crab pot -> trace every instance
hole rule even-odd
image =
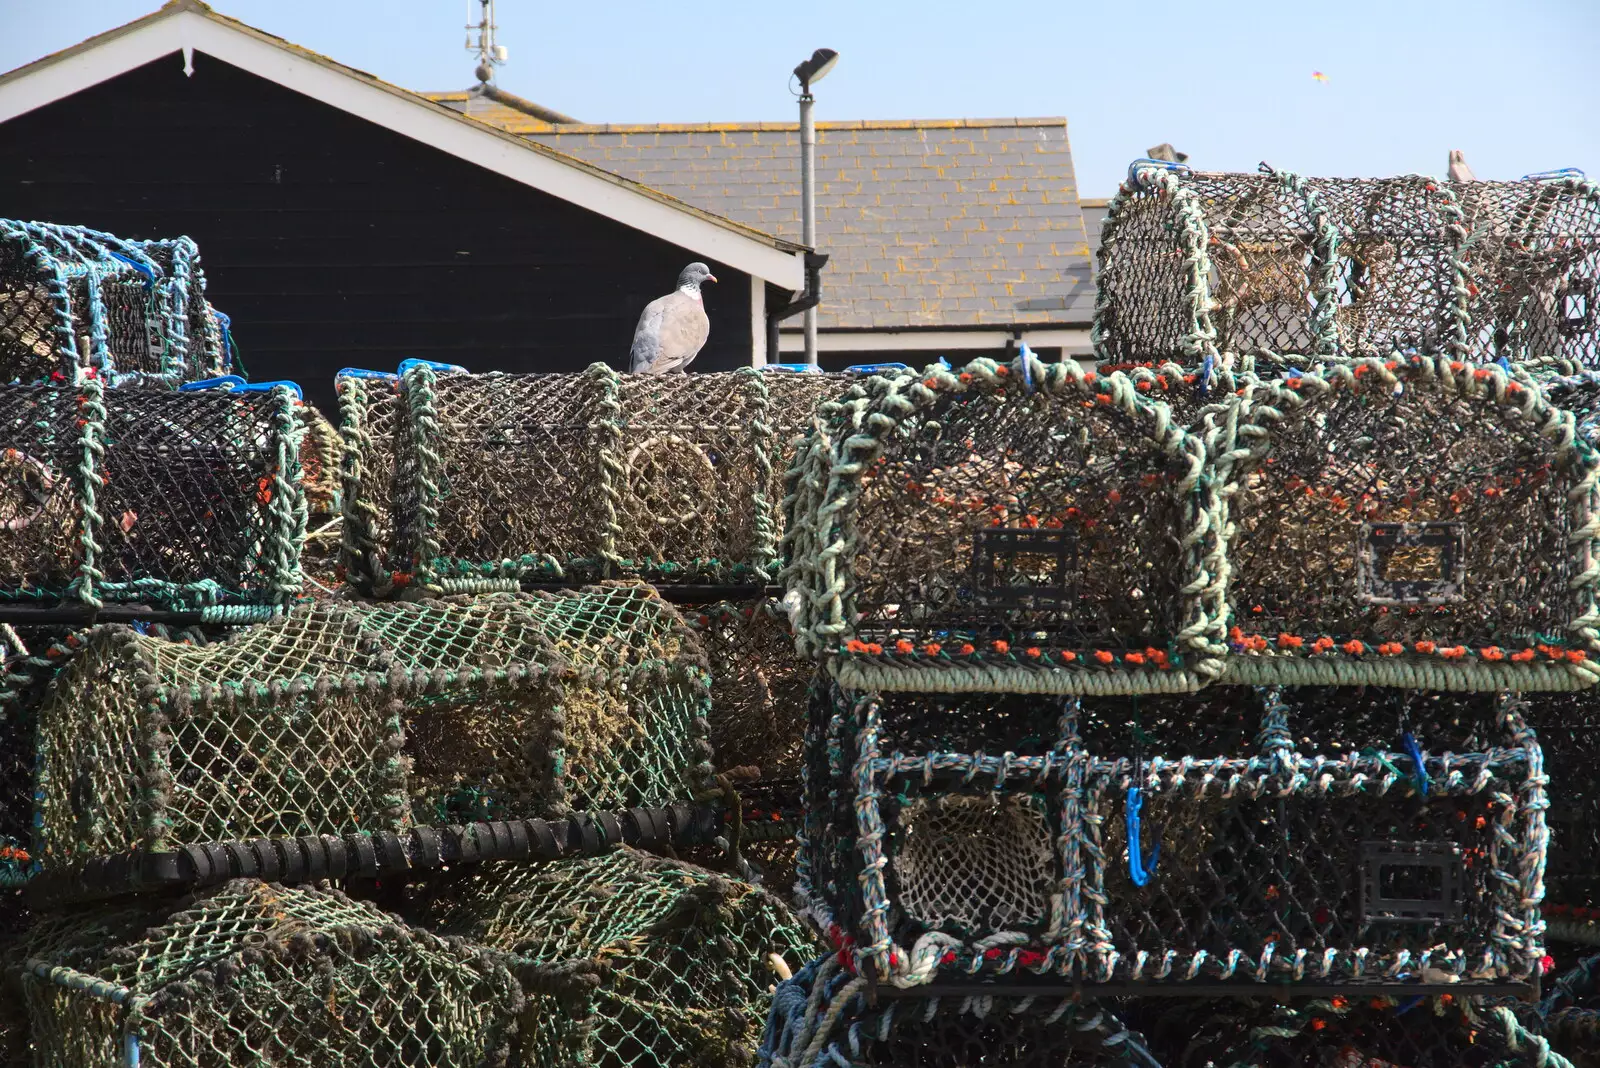
[[[1391,1068],[1540,1068],[1562,1062],[1543,1059],[1535,1032],[1518,1023],[1513,1008],[1465,997],[1393,998],[1351,994],[1283,1002],[1238,999],[1174,1003],[1166,998],[1139,1004],[1130,1015],[1130,1024],[1146,1024],[1150,1047],[1164,1065],[1186,1068],[1224,1064],[1241,1068]],[[1558,1054],[1564,1045],[1552,1043]]]
[[[1461,251],[1470,311],[1468,340],[1472,357],[1487,362],[1501,359],[1565,373],[1600,369],[1600,290],[1600,187],[1575,175],[1511,182],[1472,182],[1452,186],[1473,239]]]
[[[1189,981],[1527,983],[1541,956],[1537,918],[1546,846],[1539,748],[1515,706],[1490,697],[1305,690],[1268,702],[1246,687],[1220,687],[1181,697],[1039,699],[1025,695],[854,693],[819,685],[811,711],[799,892],[817,923],[863,974],[909,986],[965,975],[1069,978],[1089,982]]]
[[[606,969],[583,1019],[587,1037],[581,1054],[562,1060],[526,1041],[520,1055],[523,1064],[598,1064],[644,1068],[685,1065],[727,1068],[752,1064],[774,986],[821,949],[814,936],[777,898],[757,888],[684,863],[653,858],[625,848],[604,857],[533,864],[489,864],[439,890],[433,900],[420,905],[431,928],[467,937],[508,955],[517,965],[557,970],[601,963]]]
[[[814,401],[838,384],[836,375],[766,375],[750,368],[727,374],[621,375],[598,363],[582,374],[521,375],[436,373],[432,366],[410,369],[398,388],[398,432],[394,442],[393,543],[386,548],[388,574],[373,575],[376,588],[416,583],[428,589],[462,592],[534,582],[637,575],[657,583],[760,584],[775,576],[781,526],[782,478],[794,437],[809,424]],[[359,495],[354,547],[358,556],[381,536]],[[345,425],[368,422],[372,448],[380,449],[376,413],[347,415]],[[382,498],[385,461],[377,460],[370,472],[373,502]],[[365,395],[386,400],[387,386],[347,391],[347,405]]]
[[[1238,359],[1292,352],[1315,358],[1386,354],[1400,347],[1465,354],[1455,330],[1458,324],[1455,253],[1465,235],[1450,191],[1428,179],[1412,177],[1372,180],[1304,179],[1284,171],[1255,174],[1205,173],[1137,164],[1109,210],[1100,252],[1100,287],[1095,321],[1098,356],[1111,363],[1165,361],[1196,367],[1207,356],[1232,366]]]
[[[1539,383],[1551,405],[1558,409],[1572,413],[1578,434],[1592,446],[1600,442],[1600,371],[1585,370],[1566,375],[1540,375]]]
[[[345,581],[361,596],[387,596],[395,592],[395,556],[403,539],[396,528],[396,502],[401,484],[397,466],[406,433],[398,375],[346,369],[336,379],[341,440],[340,461],[340,567]]]
[[[1254,691],[1228,686],[1192,697],[1149,700],[1144,708],[1087,700],[1081,721],[1082,743],[1092,755],[1083,807],[1085,932],[1095,947],[1090,970],[1096,979],[1375,983],[1398,982],[1427,986],[1531,982],[1539,973],[1539,915],[1546,852],[1545,791],[1539,746],[1513,699],[1490,695],[1421,694],[1395,689]],[[1253,745],[1239,746],[1239,710],[1256,724]],[[1211,720],[1203,733],[1187,725]]]
[[[1545,769],[1550,778],[1550,806],[1546,816],[1551,838],[1546,878],[1549,898],[1552,903],[1586,909],[1600,909],[1600,781],[1594,773],[1595,754],[1600,751],[1600,701],[1590,692],[1528,695],[1525,716],[1536,732],[1544,754]]]
[[[575,808],[599,810],[666,804],[698,795],[711,776],[705,721],[706,681],[698,650],[675,612],[644,589],[622,587],[555,594],[505,594],[452,603],[316,603],[204,647],[173,642],[116,625],[94,628],[72,639],[39,703],[34,852],[46,869],[130,849],[164,851],[205,842],[396,830],[411,824],[563,816]]]
[[[21,980],[38,1063],[86,1068],[110,1064],[174,1066],[342,1064],[340,1065],[501,1064],[515,1042],[518,1015],[552,1011],[549,998],[527,998],[499,955],[415,928],[332,889],[285,888],[252,880],[237,880],[195,896],[155,907],[98,910],[42,925],[30,935]]]
[[[1039,997],[903,995],[890,997],[880,990],[875,1004],[861,983],[829,957],[811,963],[776,989],[758,1064],[765,1068],[809,1068],[839,1064],[859,1068],[954,1068],[992,1064],[1015,1068],[1118,1068],[1127,1064],[1154,1064],[1141,1036],[1128,1030],[1106,1006]]]
[[[115,385],[134,383],[170,386],[227,373],[231,361],[221,325],[205,298],[205,278],[192,240],[130,241],[78,227],[0,220],[0,381],[40,384],[73,380],[81,359],[80,339],[87,339],[89,366],[100,379]]]
[[[292,393],[281,386],[269,393],[174,392],[145,389],[105,390],[92,379],[80,387],[0,385],[0,602],[29,606],[65,603],[135,602],[171,609],[208,611],[216,622],[242,622],[253,617],[249,609],[280,604],[299,593],[299,558],[306,517],[296,458],[300,438]]]
[[[932,366],[923,378],[875,379],[860,397],[830,406],[832,452],[810,451],[797,481],[826,491],[792,498],[790,525],[802,527],[786,575],[798,603],[797,644],[805,655],[829,658],[840,681],[855,688],[956,691],[1093,692],[1182,691],[1220,669],[1221,610],[1214,500],[1200,479],[1204,447],[1177,425],[1166,406],[1147,404],[1130,379],[1024,357],[1004,366],[982,358],[956,373]]]
[[[1444,690],[1558,690],[1588,687],[1595,675],[1593,527],[1597,454],[1575,431],[1571,414],[1553,408],[1536,387],[1508,378],[1501,369],[1421,357],[1406,362],[1363,360],[1300,376],[1259,380],[1246,387],[1234,436],[1210,441],[1230,507],[1228,679],[1249,683],[1386,685]]]

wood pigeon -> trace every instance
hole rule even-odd
[[[633,373],[662,374],[685,370],[698,354],[709,336],[709,321],[702,304],[701,283],[718,281],[703,262],[692,262],[679,275],[676,291],[649,303],[640,317],[632,343],[630,369]]]
[[[1477,180],[1472,170],[1466,161],[1462,150],[1451,149],[1448,155],[1448,169],[1449,179],[1453,182],[1473,182]]]

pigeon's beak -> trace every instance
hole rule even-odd
[[[719,280],[713,275],[708,274],[705,280],[711,282],[716,282]]]

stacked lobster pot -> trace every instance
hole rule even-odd
[[[232,348],[227,317],[214,310],[205,298],[205,279],[194,242],[188,238],[134,242],[82,227],[0,219],[0,381],[28,383],[71,382],[81,362],[109,385],[138,384],[170,387],[229,373]]]
[[[347,369],[338,379],[344,452],[342,566],[346,582],[366,596],[389,598],[549,587],[618,580],[650,582],[684,609],[712,664],[714,745],[732,780],[763,783],[752,795],[752,854],[766,856],[782,881],[786,850],[769,839],[786,837],[795,799],[805,674],[793,654],[786,613],[774,595],[782,530],[783,475],[818,403],[858,378],[773,368],[672,376],[629,375],[597,363],[581,374],[471,374],[458,367],[409,360],[396,375]]]

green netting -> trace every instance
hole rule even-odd
[[[44,923],[29,936],[21,981],[38,1065],[98,1067],[102,1066],[345,1065],[504,1064],[516,1037],[517,1018],[525,1012],[560,1013],[555,999],[537,993],[529,1002],[501,955],[404,925],[370,905],[329,889],[280,887],[253,880],[237,880],[192,898],[152,908],[110,910]]]
[[[632,585],[548,594],[500,594],[456,601],[365,605],[342,602],[314,604],[207,646],[185,645],[117,626],[97,627],[72,639],[39,703],[36,853],[47,867],[130,848],[166,850],[181,844],[232,839],[399,829],[407,824],[532,817],[676,802],[699,794],[710,776],[706,723],[707,683],[698,647],[674,610],[646,588]]]
[[[720,768],[754,768],[763,780],[792,779],[799,775],[801,742],[804,729],[805,697],[811,674],[810,666],[796,657],[793,636],[781,603],[769,598],[740,603],[721,602],[687,610],[687,622],[696,631],[710,664],[712,705],[710,721],[712,743]]]
[[[820,399],[841,387],[841,375],[765,375],[754,371],[666,376],[622,375],[598,363],[578,375],[437,374],[431,367],[414,368],[401,380],[362,373],[340,377],[341,421],[349,453],[345,462],[346,569],[358,587],[379,595],[411,582],[437,592],[503,588],[522,579],[590,578],[637,574],[657,582],[760,581],[776,569],[783,476],[794,442]]]
[[[595,992],[586,1051],[567,1065],[712,1067],[752,1064],[774,986],[821,950],[814,937],[779,900],[762,890],[680,862],[662,860],[625,849],[604,857],[533,865],[490,864],[443,891],[425,907],[429,927],[465,937],[510,954],[525,967],[591,961],[605,965],[606,977]],[[524,1064],[556,1064],[549,1052],[525,1041],[522,1058]]]

